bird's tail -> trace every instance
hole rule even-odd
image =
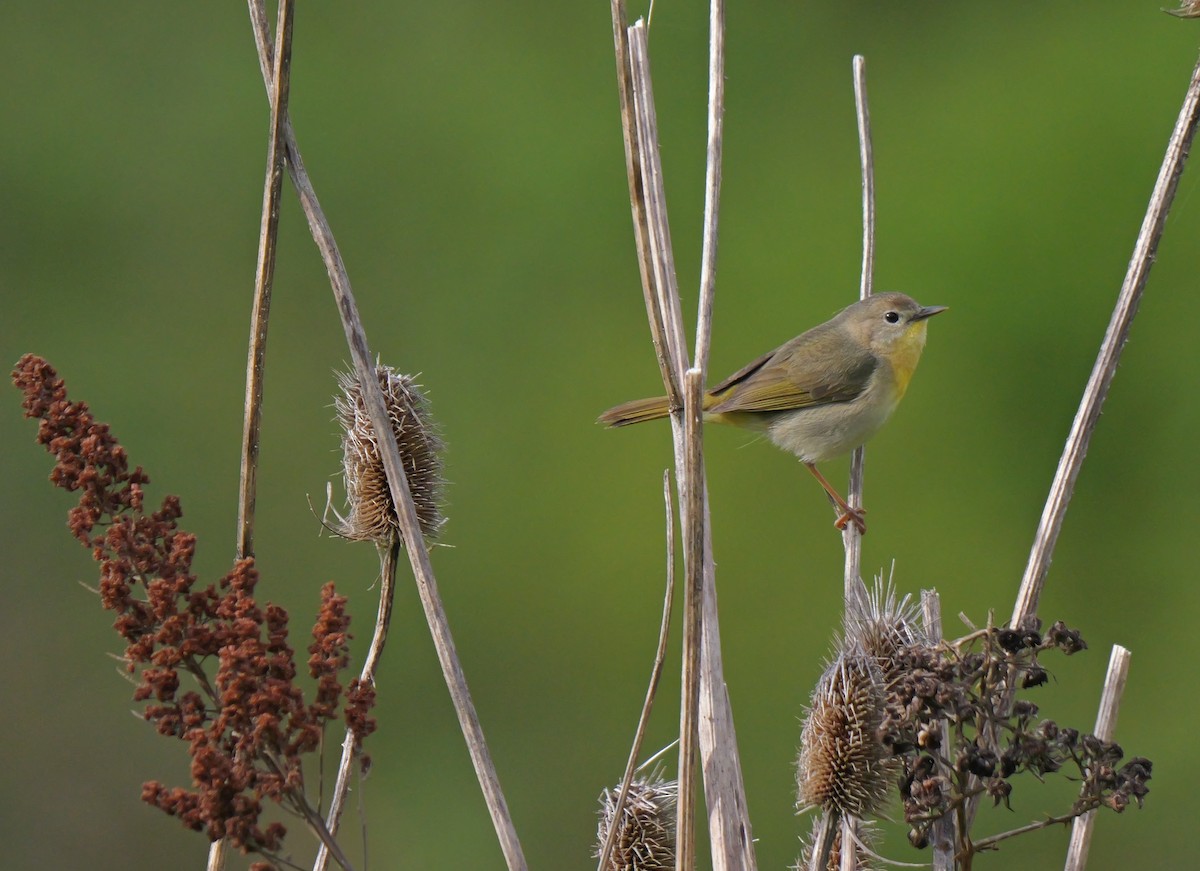
[[[670,411],[667,398],[662,396],[623,403],[606,411],[598,417],[598,422],[610,427],[619,427],[631,424],[668,417]]]

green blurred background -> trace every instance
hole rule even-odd
[[[434,560],[456,639],[532,869],[590,868],[596,794],[619,776],[645,686],[661,598],[663,546],[660,474],[670,460],[667,426],[606,433],[592,422],[606,406],[660,389],[638,285],[617,109],[608,3],[303,4],[299,7],[291,109],[301,147],[346,259],[373,350],[426,384],[448,443],[448,527]],[[717,378],[852,301],[857,291],[861,227],[850,57],[868,56],[879,200],[877,284],[953,310],[933,324],[925,360],[901,411],[868,451],[866,570],[892,567],[901,589],[939,588],[947,615],[1007,618],[1053,470],[1110,311],[1200,42],[1200,25],[1161,15],[1158,3],[730,3],[724,186],[712,370]],[[246,341],[268,116],[244,5],[72,3],[0,6],[0,289],[0,358],[44,354],[152,475],[151,497],[180,493],[206,582],[225,573],[232,555]],[[1185,174],[1142,308],[1065,524],[1041,612],[1079,627],[1093,649],[1072,659],[1047,658],[1055,679],[1036,696],[1045,715],[1090,729],[1111,644],[1134,652],[1117,739],[1157,765],[1147,809],[1099,819],[1091,868],[1189,867],[1198,761],[1188,749],[1198,716],[1195,557],[1199,362],[1195,350],[1199,166]],[[138,800],[141,781],[188,782],[184,750],[150,734],[107,654],[120,648],[92,594],[95,566],[63,528],[70,497],[47,486],[48,462],[10,389],[1,414],[5,770],[0,822],[6,868],[202,868],[205,842]],[[784,869],[797,854],[792,765],[803,707],[839,616],[841,547],[821,492],[793,459],[736,431],[712,430],[706,443],[726,661],[761,868]],[[288,606],[301,648],[325,580],[349,594],[363,650],[375,604],[373,549],[320,536],[313,508],[340,467],[330,397],[346,352],[322,265],[290,189],[286,187],[266,389],[258,536],[262,595]],[[501,869],[501,861],[407,572],[380,683],[374,771],[361,792],[373,869]],[[703,4],[657,3],[651,44],[679,276],[693,311],[703,194],[707,11]],[[1018,783],[1012,809],[983,812],[981,831],[1013,827],[1071,802],[1070,783]],[[1011,842],[979,868],[1060,868],[1067,832],[1052,829]],[[648,744],[662,747],[678,723],[673,665]],[[893,829],[884,851],[904,861],[926,861]],[[289,846],[303,861],[310,837],[295,823]]]

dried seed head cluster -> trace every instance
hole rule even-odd
[[[367,540],[386,545],[399,540],[399,523],[380,453],[376,435],[366,408],[357,376],[350,372],[338,374],[340,394],[335,397],[337,416],[343,432],[343,471],[348,507],[346,516],[339,516],[333,531],[350,540]],[[399,374],[389,367],[377,364],[376,372],[422,531],[426,538],[436,538],[444,522],[440,504],[444,484],[441,454],[444,445],[430,418],[427,400],[410,376]]]
[[[883,740],[903,762],[904,772],[899,787],[911,843],[921,848],[927,845],[931,823],[960,806],[975,777],[994,804],[1010,803],[1014,775],[1027,770],[1039,778],[1068,767],[1082,784],[1080,795],[1067,819],[1104,805],[1119,812],[1132,802],[1142,805],[1151,771],[1150,761],[1139,757],[1121,765],[1122,748],[1038,717],[1038,705],[1023,699],[1012,699],[1012,688],[1031,689],[1045,684],[1049,676],[1038,660],[1039,654],[1055,649],[1068,655],[1087,648],[1079,633],[1058,621],[1044,634],[1034,628],[1019,630],[991,627],[953,642],[935,645],[919,643],[900,651],[897,669],[890,682],[882,731]]]
[[[1039,778],[1065,768],[1083,785],[1069,814],[1044,821],[1044,825],[1061,822],[1102,806],[1119,812],[1132,803],[1143,804],[1152,770],[1150,761],[1139,756],[1123,763],[1121,747],[1038,717],[1038,706],[1015,695],[1048,682],[1038,655],[1052,650],[1071,655],[1088,647],[1078,632],[1058,621],[1043,634],[1037,622],[1019,629],[988,627],[949,643],[933,643],[923,630],[908,597],[898,599],[891,587],[878,582],[871,592],[863,586],[849,608],[834,658],[818,682],[804,724],[797,766],[798,806],[822,809],[800,867],[812,865],[814,848],[827,849],[833,833],[822,825],[839,817],[861,818],[879,811],[893,785],[897,785],[913,845],[928,846],[931,825],[980,793],[1009,806],[1014,775],[1027,771]],[[994,846],[1008,834],[979,841]],[[958,849],[974,850],[968,838]]]
[[[875,658],[861,650],[843,649],[828,666],[817,684],[803,728],[797,764],[798,806],[803,809],[813,807],[847,816],[862,817],[872,814],[883,804],[897,771],[889,749],[880,740],[886,695],[884,677]]]
[[[631,784],[620,819],[614,819],[619,787],[601,793],[596,850],[593,855],[599,858],[613,825],[618,829],[610,859],[603,871],[668,871],[675,868],[676,809],[678,790],[677,781],[664,781],[658,771],[644,779],[635,779]]]
[[[302,754],[318,749],[325,724],[335,716],[342,691],[339,675],[348,663],[346,599],[325,585],[307,667],[317,682],[316,699],[309,704],[294,681],[297,670],[288,638],[288,612],[269,603],[261,607],[254,596],[257,574],[252,560],[240,560],[218,584],[200,588],[191,570],[196,538],[176,528],[182,513],[178,497],[167,496],[158,512],[144,512],[142,487],[150,480],[140,468],[129,471],[126,454],[106,425],[96,421],[85,404],[69,402],[63,382],[45,361],[27,354],[12,375],[24,395],[25,416],[40,419],[38,439],[57,460],[50,479],[59,487],[79,493],[79,503],[69,514],[71,530],[101,565],[101,605],[116,614],[114,627],[126,643],[124,659],[127,670],[139,676],[135,699],[147,703],[143,713],[159,733],[188,743],[194,789],[169,788],[152,781],[143,786],[143,799],[214,839],[226,837],[239,849],[269,854],[279,849],[286,829],[280,824],[258,825],[264,798],[297,810],[308,807],[303,790]],[[352,689],[344,713],[359,742],[375,727],[368,712],[374,695]],[[194,678],[195,689],[183,691],[182,678]],[[211,677],[205,668],[210,662],[217,666]]]

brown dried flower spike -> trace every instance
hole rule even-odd
[[[341,393],[334,398],[338,419],[343,431],[343,470],[348,506],[347,516],[338,515],[333,529],[338,534],[351,540],[369,540],[385,546],[399,540],[399,524],[376,439],[356,375],[351,372],[337,374]],[[376,371],[423,535],[435,539],[444,521],[440,506],[443,485],[441,452],[444,445],[430,419],[427,400],[410,376],[398,374],[391,368],[377,363]]]

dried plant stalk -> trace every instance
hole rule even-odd
[[[528,867],[457,654],[422,532],[397,445],[391,438],[381,442],[381,454],[409,560],[438,658],[496,834],[509,871],[522,871]],[[290,122],[284,119],[283,133],[287,148],[288,170],[311,232],[324,261],[358,380],[363,389],[367,412],[378,433],[389,429],[386,407],[374,375],[371,356],[349,277],[330,227],[305,168]],[[274,52],[262,0],[248,0],[259,61],[269,101],[276,102],[270,72]]]
[[[612,814],[613,818],[621,818],[636,771],[641,749],[666,657],[673,603],[675,580],[674,536],[674,507],[672,502],[670,476],[668,471],[663,472],[663,492],[666,520],[666,577],[663,607],[657,647],[645,698],[628,759],[625,773],[614,800]],[[610,826],[607,837],[600,841],[598,871],[605,871],[613,854],[618,828]]]
[[[612,8],[617,69],[635,235],[652,338],[672,409],[672,428],[678,481],[685,480],[683,465],[688,442],[682,418],[681,385],[689,365],[683,333],[680,303],[671,253],[645,38],[645,27],[641,22],[627,28],[624,2],[613,0]],[[702,484],[691,501],[681,489],[681,513],[698,512],[700,520],[695,527],[700,532],[691,540],[702,542],[702,552],[684,555],[702,569],[699,698],[699,749],[701,755],[713,861],[717,871],[753,871],[756,863],[732,716],[724,684],[706,487]],[[697,348],[707,348],[708,338],[697,334]],[[691,799],[681,792],[681,807]],[[699,326],[707,331],[709,321],[702,319]],[[719,52],[722,41],[716,40],[713,49]]]
[[[1200,64],[1199,60],[1193,73],[1164,157],[1119,295],[1061,457],[1039,525],[1015,605],[1010,626],[1018,628],[1037,613],[1037,605],[1067,508],[1103,404],[1113,379],[1145,286],[1200,116]]]
[[[1115,644],[1112,649],[1094,732],[1095,736],[1104,741],[1110,741],[1114,738],[1120,701],[1127,679],[1131,656],[1130,650]],[[1072,825],[1072,832],[1064,871],[1082,871],[1086,866],[1095,819],[1095,810],[1075,819]]]

